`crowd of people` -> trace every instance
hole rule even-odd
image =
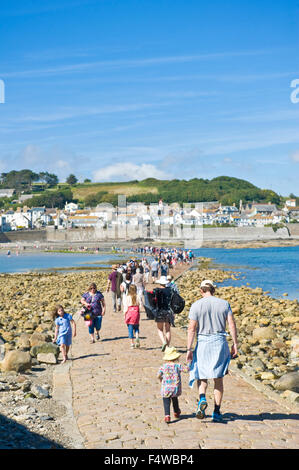
[[[148,284],[155,285],[151,289],[155,296],[157,306],[154,319],[157,327],[158,336],[161,342],[164,362],[158,372],[165,413],[164,419],[166,423],[170,423],[170,406],[172,402],[175,418],[179,418],[181,412],[179,407],[178,398],[182,393],[181,380],[181,372],[189,372],[189,383],[190,387],[197,381],[199,396],[196,414],[197,419],[204,419],[207,406],[206,391],[209,379],[214,379],[214,411],[212,415],[213,421],[223,421],[220,411],[223,395],[223,378],[227,373],[230,359],[237,356],[238,350],[236,325],[232,311],[228,302],[215,296],[216,285],[210,280],[203,280],[200,286],[201,298],[192,304],[190,309],[187,344],[186,367],[178,363],[180,354],[175,347],[171,347],[171,328],[174,324],[175,316],[171,304],[174,292],[180,293],[170,271],[179,263],[192,263],[194,258],[192,251],[162,248],[144,247],[141,259],[133,258],[122,264],[114,264],[108,276],[106,291],[111,293],[113,312],[122,312],[128,331],[131,349],[140,348],[140,313],[146,309]],[[87,325],[91,343],[99,340],[103,317],[106,312],[106,305],[103,293],[98,290],[95,283],[91,283],[87,292],[82,295],[81,300],[82,308],[81,313]],[[55,313],[55,340],[60,346],[64,363],[68,358],[67,354],[72,340],[72,325],[74,337],[76,333],[76,325],[71,315],[65,313],[63,307],[59,306]],[[231,352],[228,347],[226,328],[228,326],[233,342]],[[196,338],[196,346],[194,350],[191,348]]]

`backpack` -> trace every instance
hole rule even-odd
[[[178,314],[182,312],[185,306],[185,301],[180,295],[177,291],[174,291],[171,300],[170,305],[172,310],[174,314]]]
[[[144,306],[146,313],[148,319],[153,319],[157,320],[166,316],[172,316],[172,309],[170,304],[171,302],[172,294],[170,288],[160,289],[162,288],[156,288],[152,291],[144,291]]]
[[[125,315],[125,320],[126,324],[135,324],[133,325],[139,324],[140,319],[139,306],[137,305],[135,306],[129,306],[127,311]]]
[[[155,293],[152,291],[144,291],[144,306],[147,318],[151,320],[155,319],[157,315],[157,301]]]

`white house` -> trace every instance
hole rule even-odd
[[[272,213],[277,211],[277,208],[275,204],[267,203],[269,204],[252,204],[252,215],[260,214],[263,215],[271,215]]]
[[[65,211],[69,213],[73,213],[77,211],[79,207],[78,204],[76,204],[72,202],[68,203],[66,201],[65,207]]]
[[[288,199],[290,200],[286,200],[285,205],[288,207],[296,207],[296,199]]]
[[[0,198],[8,197],[8,198],[12,197],[15,192],[15,189],[0,189]]]

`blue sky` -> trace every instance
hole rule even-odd
[[[64,0],[15,1],[1,4],[0,57],[0,78],[5,86],[5,102],[0,104],[0,172],[29,168],[35,171],[47,171],[57,174],[62,182],[72,172],[81,180],[89,178],[93,181],[124,181],[154,177],[165,179],[211,178],[222,175],[238,177],[287,196],[292,192],[299,196],[299,104],[291,101],[291,82],[299,77],[298,55],[299,45],[299,1],[224,1],[202,2],[198,0]]]

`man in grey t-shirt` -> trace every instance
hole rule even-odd
[[[205,410],[207,406],[206,393],[208,379],[214,379],[214,391],[215,407],[212,416],[213,421],[221,421],[220,407],[223,395],[223,377],[227,372],[230,358],[237,356],[237,334],[235,321],[229,303],[223,299],[214,297],[215,286],[211,280],[206,280],[201,283],[200,289],[202,295],[201,299],[192,304],[189,314],[189,320],[187,350],[187,363],[192,361],[190,375],[190,386],[197,379],[199,386],[199,400],[196,414],[197,418],[201,419],[205,417]],[[226,323],[228,325],[233,342],[230,353],[226,338]],[[198,336],[198,339],[194,356],[191,348],[196,332]]]

